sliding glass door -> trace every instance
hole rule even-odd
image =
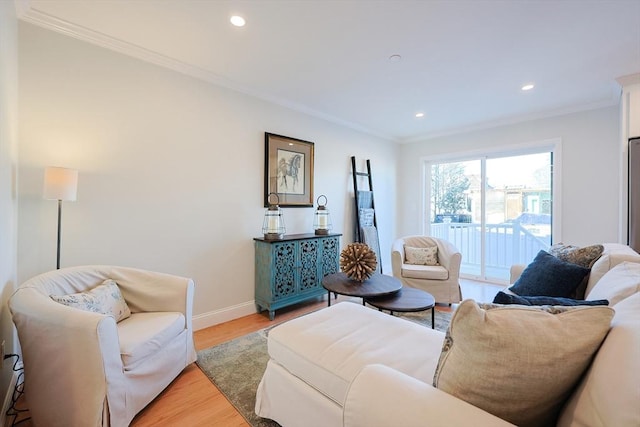
[[[428,167],[428,234],[451,241],[462,253],[461,275],[483,280],[504,282],[508,280],[510,265],[518,263],[529,263],[540,249],[547,249],[551,243],[553,201],[552,192],[552,175],[553,155],[551,151],[530,154],[484,157],[461,161],[429,162]]]

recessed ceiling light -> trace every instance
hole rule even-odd
[[[531,90],[535,87],[534,84],[530,83],[522,86],[521,90],[523,91],[527,91]]]
[[[400,62],[402,58],[401,55],[397,54],[396,54],[389,56],[389,60],[392,62]]]
[[[424,117],[425,114],[423,112],[419,112],[415,114],[416,119],[417,118],[420,118]]]
[[[245,24],[246,23],[244,18],[240,16],[236,15],[235,15],[230,18],[230,22],[233,23],[231,24],[237,27],[243,27]]]

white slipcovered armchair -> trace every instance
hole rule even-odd
[[[136,269],[112,266],[81,266],[52,271],[35,277],[20,285],[8,302],[19,338],[25,368],[25,394],[34,425],[54,427],[127,426],[138,412],[154,399],[184,368],[196,360],[191,321],[194,284],[191,279]],[[107,279],[115,280],[131,312],[131,316],[117,323],[113,317],[68,306],[54,301],[49,295],[65,295],[87,291]]]
[[[391,255],[393,276],[401,280],[404,286],[421,289],[433,295],[437,303],[458,303],[462,299],[459,281],[461,254],[450,242],[441,239],[425,236],[417,235],[400,238],[394,241]],[[406,263],[405,246],[409,247],[420,248],[437,246],[438,265],[415,265]]]

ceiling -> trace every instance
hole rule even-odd
[[[508,0],[385,0],[279,0],[230,1],[220,0],[15,0],[20,18],[190,75],[383,138],[403,142],[615,104],[619,102],[620,88],[615,78],[640,72],[640,0],[550,0],[544,1]],[[232,27],[228,18],[237,13],[247,20],[243,28]],[[525,92],[520,89],[525,83],[534,83],[536,88]],[[401,61],[389,60],[392,55],[401,55]],[[416,112],[423,112],[425,117],[415,118]]]

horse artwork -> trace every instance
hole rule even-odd
[[[304,154],[285,150],[278,150],[278,193],[299,194],[304,194],[304,171],[300,172],[304,164]]]

